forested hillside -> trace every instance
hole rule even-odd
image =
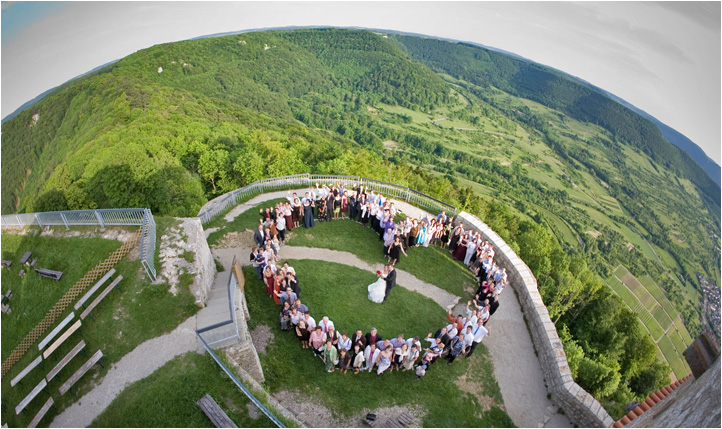
[[[158,45],[136,53],[98,71],[64,85],[2,126],[2,213],[109,207],[150,207],[155,214],[195,216],[204,201],[264,177],[307,172],[358,175],[390,181],[419,190],[475,214],[497,231],[524,259],[537,277],[541,293],[559,330],[576,380],[614,411],[633,398],[641,399],[669,380],[671,359],[682,351],[673,349],[660,360],[664,340],[613,287],[614,274],[621,264],[633,275],[660,285],[670,302],[669,316],[695,336],[701,329],[698,272],[719,283],[719,189],[687,156],[663,139],[653,124],[593,90],[542,67],[468,45],[361,31],[327,29],[259,32]]]

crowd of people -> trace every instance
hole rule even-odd
[[[255,247],[251,251],[250,259],[259,279],[265,284],[266,293],[281,307],[280,318],[281,330],[290,331],[297,336],[303,349],[309,349],[323,361],[328,372],[333,372],[337,369],[344,374],[350,370],[355,374],[364,371],[376,371],[377,375],[395,371],[413,371],[418,381],[441,356],[450,364],[462,354],[469,359],[476,347],[489,333],[487,323],[499,306],[499,296],[507,284],[507,273],[494,262],[494,249],[488,241],[484,241],[479,233],[465,229],[461,222],[454,228],[453,219],[443,211],[435,217],[426,216],[419,219],[407,218],[396,221],[397,210],[393,201],[360,186],[345,190],[343,183],[337,186],[311,188],[301,199],[295,192],[287,197],[288,201],[260,211],[260,223],[254,234]],[[455,259],[463,262],[476,276],[478,287],[473,299],[467,302],[465,313],[453,317],[450,309],[446,315],[450,323],[427,335],[422,340],[418,337],[406,338],[401,334],[392,339],[384,338],[373,328],[365,334],[360,328],[350,336],[344,331],[340,333],[327,315],[318,322],[310,315],[309,308],[300,301],[301,290],[295,270],[286,263],[279,267],[278,251],[285,240],[285,231],[302,226],[308,228],[314,226],[314,218],[323,221],[342,218],[349,218],[375,230],[384,244],[384,254],[392,265],[398,263],[401,254],[407,255],[407,250],[416,246],[438,245],[449,250]]]

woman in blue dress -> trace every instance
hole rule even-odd
[[[427,230],[426,224],[425,220],[422,220],[420,225],[419,232],[417,236],[417,240],[416,245],[420,245],[424,243]]]

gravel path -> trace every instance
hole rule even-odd
[[[125,387],[134,382],[143,379],[172,359],[177,356],[197,349],[197,341],[195,333],[197,319],[193,316],[186,320],[170,333],[145,341],[112,366],[100,384],[69,407],[54,419],[50,427],[88,427],[96,417],[105,410],[115,397],[123,391]]]

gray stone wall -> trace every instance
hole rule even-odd
[[[463,222],[464,228],[480,232],[484,240],[488,240],[495,248],[495,260],[500,267],[506,268],[510,285],[516,292],[528,324],[548,389],[553,401],[562,408],[571,421],[581,427],[608,427],[615,422],[598,401],[573,381],[563,347],[555,326],[551,319],[539,292],[536,280],[528,266],[523,262],[503,239],[475,216],[463,211],[456,216],[456,223]]]
[[[199,218],[184,218],[182,226],[187,237],[186,248],[195,253],[194,268],[196,275],[193,283],[190,287],[190,291],[195,297],[197,305],[206,305],[217,271],[216,267]]]

